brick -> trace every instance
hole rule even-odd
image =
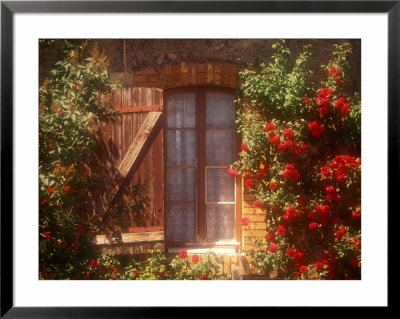
[[[197,78],[198,85],[203,85],[207,84],[207,74],[205,73],[198,73]]]
[[[243,215],[243,217],[245,217],[249,218],[250,222],[264,222],[265,220],[265,215],[260,215],[252,214],[254,215],[249,214],[251,215],[245,214],[247,215]]]
[[[221,79],[222,77],[220,73],[216,73],[215,75],[214,84],[218,86],[222,85],[221,84]]]
[[[261,238],[265,238],[266,236],[266,231],[264,230],[247,230],[245,229],[244,233],[244,237],[248,237]]]
[[[253,227],[255,227],[252,229],[259,230],[266,230],[266,224],[263,222],[259,223],[261,222],[257,223],[253,223]]]
[[[135,74],[134,78],[135,84],[142,82],[148,82],[148,76],[146,75],[139,75]]]
[[[233,75],[233,77],[232,75],[229,81],[229,87],[234,88],[236,88],[238,85],[237,81],[237,77]]]
[[[151,75],[153,76],[148,76],[147,81],[150,82],[158,82],[158,77],[155,75]]]
[[[136,74],[145,75],[152,75],[156,73],[154,69],[155,68],[145,68],[147,69],[143,69],[136,72]]]
[[[184,74],[188,73],[188,67],[187,63],[183,62],[181,64],[181,73]]]
[[[214,71],[213,64],[209,63],[207,63],[207,84],[213,84],[214,80]]]
[[[190,83],[190,77],[188,73],[184,74],[182,74],[182,85],[184,86],[188,86]]]
[[[250,207],[245,208],[245,206],[242,211],[242,215],[255,215],[255,209]]]
[[[253,196],[249,194],[244,192],[243,195],[243,200],[248,201],[254,202],[255,199],[254,196]]]
[[[188,64],[189,74],[189,84],[192,85],[197,85],[197,69],[195,64],[194,63],[190,63]]]
[[[255,210],[255,214],[260,214],[265,215],[266,213],[266,211],[258,207],[256,207]]]
[[[231,70],[232,68],[230,64],[228,63],[222,63],[222,83],[220,83],[224,86],[229,86],[229,81],[231,74]]]

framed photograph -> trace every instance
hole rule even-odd
[[[1,1],[1,317],[57,317],[187,317],[188,306],[222,313],[226,307],[286,307],[298,311],[302,307],[389,307],[388,253],[389,213],[393,208],[399,174],[399,108],[399,25],[400,5],[398,1],[15,1]]]

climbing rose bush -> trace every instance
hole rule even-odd
[[[102,183],[102,176],[108,171],[104,161],[92,155],[100,143],[98,128],[102,122],[113,121],[118,117],[108,100],[118,85],[111,80],[107,72],[108,63],[107,56],[99,51],[96,45],[89,50],[88,41],[76,40],[57,40],[60,49],[58,59],[39,91],[39,250],[39,279],[84,279],[113,278],[114,267],[110,263],[106,268],[104,263],[97,264],[97,260],[103,257],[92,243],[93,237],[100,225],[88,212],[88,207],[95,191]],[[41,51],[49,46],[56,45],[54,40],[40,40]]]
[[[237,102],[240,106],[237,119],[238,131],[242,137],[240,157],[227,171],[234,178],[244,178],[244,185],[254,198],[254,207],[259,207],[264,211],[267,232],[266,237],[256,240],[247,252],[255,272],[266,275],[275,272],[282,279],[361,279],[361,105],[359,93],[348,91],[349,75],[353,71],[349,61],[352,51],[350,44],[345,43],[334,45],[331,59],[321,66],[321,71],[314,73],[309,69],[312,61],[312,48],[306,45],[298,56],[292,57],[283,40],[273,45],[274,52],[269,63],[246,69],[240,73],[241,83],[241,95]],[[241,226],[251,228],[250,222],[242,219]],[[317,77],[324,78],[319,83]]]

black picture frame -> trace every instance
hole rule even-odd
[[[399,159],[400,127],[399,123],[400,73],[400,1],[394,1],[1,1],[1,282],[1,317],[10,318],[163,318],[191,317],[193,312],[181,307],[156,307],[152,308],[138,307],[26,307],[15,307],[13,300],[13,242],[9,239],[13,238],[13,109],[13,19],[15,13],[140,13],[221,13],[225,12],[238,13],[375,13],[388,13],[388,173],[388,218],[392,217],[389,212],[396,213],[395,201],[398,196],[396,187],[399,182]],[[225,314],[227,309],[220,307],[212,310],[213,316]],[[307,310],[300,307],[290,307],[298,314]],[[235,310],[236,315],[247,310],[242,308]],[[388,298],[388,307],[381,307],[385,310],[390,309],[390,298]],[[388,229],[395,226],[389,222]],[[388,236],[388,248],[391,242]]]

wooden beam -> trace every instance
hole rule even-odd
[[[148,242],[163,241],[164,239],[164,232],[162,231],[154,231],[152,232],[127,233],[122,233],[121,235],[123,244],[130,244]],[[112,236],[106,235],[97,235],[94,240],[94,244],[97,245],[111,245],[113,244],[113,240]]]
[[[153,106],[130,106],[120,107],[116,107],[115,110],[120,112],[123,113],[132,113],[141,112],[158,111],[162,111],[163,109],[163,105],[155,105]]]
[[[139,165],[149,146],[161,127],[162,112],[158,111],[153,111],[148,113],[137,134],[120,164],[117,172],[114,176],[115,185],[107,189],[100,198],[100,207],[95,213],[102,219],[112,201],[119,190],[122,184],[130,171],[136,169]]]

